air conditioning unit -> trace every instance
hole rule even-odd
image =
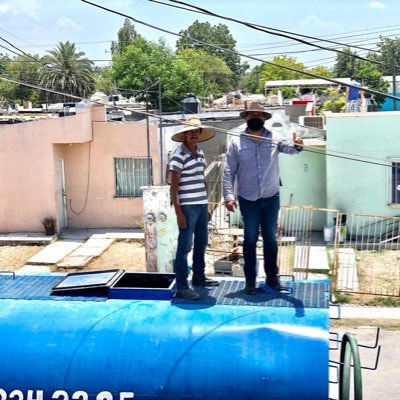
[[[326,117],[317,115],[318,116],[300,116],[299,119],[299,124],[305,126],[321,129],[324,129],[325,123],[325,118]]]

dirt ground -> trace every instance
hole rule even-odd
[[[92,259],[85,267],[77,269],[67,268],[69,269],[52,268],[53,271],[64,272],[76,272],[111,269],[123,269],[128,272],[139,272],[146,271],[146,262],[144,241],[134,240],[122,240],[120,241],[114,241],[106,251],[99,256]]]
[[[131,272],[136,272],[145,271],[145,249],[143,241],[125,241],[114,241],[106,251],[99,256],[91,260],[85,267],[77,269],[68,268],[68,272],[77,272],[108,269],[114,269],[119,268]],[[0,246],[0,271],[16,271],[25,265],[28,260],[37,253],[42,250],[45,246],[37,246],[24,245],[20,246]],[[54,267],[50,269],[55,272],[66,272],[62,269]]]
[[[27,260],[28,260],[45,247],[46,246],[25,245],[20,246],[0,246],[0,271],[16,271],[25,265]]]

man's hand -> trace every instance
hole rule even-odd
[[[297,137],[296,134],[296,132],[293,132],[293,142],[297,150],[299,151],[303,150],[303,139],[301,137]]]
[[[180,212],[178,213],[177,214],[177,219],[178,227],[182,229],[186,229],[187,227],[185,215],[181,212]]]
[[[234,212],[237,207],[237,202],[233,200],[230,201],[226,202],[225,201],[225,205],[228,211],[233,212]]]

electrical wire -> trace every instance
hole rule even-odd
[[[266,47],[266,44],[246,45],[241,45],[238,47],[257,47],[264,46],[260,48],[267,49],[298,46],[302,45],[298,43],[293,43],[289,40],[273,42]],[[359,36],[367,36],[374,35],[377,33],[382,33],[395,31],[398,32],[399,28],[394,29],[384,30],[376,32],[364,34],[354,35],[341,36],[331,38],[334,39],[353,38]],[[381,35],[375,39],[379,39],[379,37],[386,37],[397,36],[397,34],[390,35]],[[358,42],[352,42],[354,43],[346,43],[346,47],[352,47],[353,44]],[[321,39],[314,42],[322,42],[325,40]],[[326,36],[332,36],[331,34]],[[320,36],[321,38],[325,36]],[[369,38],[369,40],[371,39],[373,38]],[[399,25],[394,25],[397,26]],[[357,32],[359,31],[354,31]]]
[[[262,25],[254,24],[238,20],[233,18],[220,15],[209,11],[205,9],[176,0],[168,0],[174,3],[182,4],[196,10],[203,12],[207,15],[238,23],[246,26],[252,29],[258,30],[275,36],[279,36],[288,38],[299,42],[306,45],[316,47],[323,50],[332,51],[343,54],[347,55],[347,53],[343,51],[339,50],[333,50],[327,47],[321,46],[290,35],[294,35],[309,38],[316,39],[320,39],[318,38],[299,34],[274,28],[268,27]],[[379,65],[394,67],[398,68],[398,65],[391,64],[365,58],[354,54],[353,57],[365,61]],[[347,45],[339,42],[329,41],[329,42],[342,45],[348,47]],[[169,4],[161,3],[160,4],[168,5]],[[147,0],[152,2],[155,0]]]
[[[234,51],[234,50],[225,49],[203,41],[189,37],[189,39],[197,43],[225,52],[245,57],[257,61],[288,70],[312,77],[321,79],[340,85],[357,89],[369,93],[400,101],[400,97],[380,92],[376,90],[364,87],[355,86],[350,83],[339,82],[335,79],[306,71],[301,70],[288,66],[279,64],[264,60]],[[184,35],[174,32],[168,30],[148,23],[137,19],[131,16],[97,4],[87,0],[80,0],[83,2],[111,13],[130,19],[139,24],[179,37],[183,37]]]
[[[392,168],[392,163],[388,164],[387,160],[363,155],[330,150],[330,152],[322,151],[318,148],[313,146],[302,146],[304,151],[342,159],[386,167]],[[9,82],[34,88],[40,90],[71,97],[83,101],[88,101],[94,104],[105,105],[101,102],[74,95],[73,95],[27,83],[6,78],[0,75],[0,80],[4,80]],[[111,108],[128,111],[145,116],[151,117],[164,122],[173,123],[178,122],[174,119],[171,119],[167,117],[157,116],[143,110],[136,110],[121,106],[116,106],[108,106]],[[255,136],[242,132],[240,133],[216,127],[213,127],[214,131],[239,137],[242,136],[252,138]],[[277,145],[281,143],[281,140],[278,140],[262,137],[259,140]],[[376,160],[374,161],[368,161],[370,160]],[[197,128],[194,124],[193,126]]]
[[[7,40],[0,36],[1,41],[2,40],[11,46],[18,51],[22,53],[23,54],[17,54],[20,56],[24,56],[28,58],[29,59],[33,60],[33,62],[40,64],[43,68],[48,69],[50,68],[44,61],[40,59],[36,59],[36,58],[20,49]],[[67,82],[69,80],[70,76],[62,71],[58,71],[60,74],[67,78]],[[42,83],[42,82],[40,79],[39,81]]]

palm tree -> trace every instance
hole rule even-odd
[[[44,87],[81,97],[85,97],[94,91],[95,85],[95,80],[93,74],[93,62],[84,57],[85,52],[77,52],[75,44],[68,41],[64,43],[60,42],[56,49],[49,51],[50,55],[46,55],[42,59],[43,68],[40,74],[40,84]],[[54,100],[62,98],[61,95],[52,94],[50,97]]]

